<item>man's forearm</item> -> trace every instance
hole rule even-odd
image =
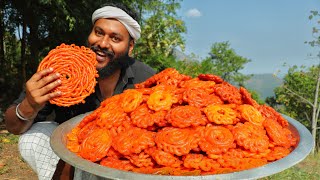
[[[16,105],[10,107],[6,110],[4,118],[5,122],[6,128],[9,132],[17,135],[23,133],[29,129],[33,123],[33,119],[28,121],[19,119],[16,114]]]

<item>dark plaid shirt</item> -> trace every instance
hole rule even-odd
[[[66,121],[71,118],[84,113],[95,110],[99,106],[101,101],[104,101],[100,98],[101,94],[97,85],[95,92],[86,98],[84,104],[82,103],[68,107],[60,107],[53,104],[47,103],[44,108],[40,110],[34,122],[46,121],[48,116],[54,112],[55,116],[54,121],[59,122],[57,123],[62,123]],[[134,84],[140,83],[144,81],[148,78],[155,74],[155,71],[150,67],[134,59],[127,68],[121,70],[121,74],[113,95],[120,94],[126,89],[130,89],[134,88]],[[25,97],[25,90],[20,95],[18,99],[13,103],[16,104],[20,103]]]

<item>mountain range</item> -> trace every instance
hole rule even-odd
[[[265,98],[275,95],[273,90],[277,87],[278,87],[282,84],[282,80],[275,77],[270,73],[271,74],[265,73],[267,74],[254,74],[251,78],[251,79],[246,82],[245,83],[245,87],[251,90],[254,90],[260,94],[261,99],[265,100]]]

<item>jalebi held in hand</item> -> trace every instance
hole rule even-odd
[[[194,78],[181,74],[176,69],[168,68],[143,82],[135,85],[135,90],[127,90],[120,94],[109,98],[102,102],[100,107],[84,118],[67,136],[67,148],[83,158],[98,164],[112,168],[140,173],[160,175],[171,175],[190,176],[229,173],[258,167],[278,160],[285,157],[293,151],[297,144],[298,140],[289,128],[289,123],[276,111],[271,107],[259,104],[252,98],[250,93],[243,87],[238,88],[226,82],[218,76],[209,74],[202,74]]]
[[[38,71],[40,71],[50,67],[54,69],[54,72],[60,74],[61,85],[54,89],[54,91],[61,91],[62,95],[49,100],[50,104],[55,104],[59,106],[69,106],[74,105],[80,103],[84,103],[84,99],[92,93],[94,92],[96,81],[98,74],[96,67],[97,62],[95,53],[90,49],[83,46],[80,47],[73,44],[71,45],[62,44],[51,50],[48,54],[41,62],[38,67]]]

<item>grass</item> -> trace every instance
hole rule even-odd
[[[295,180],[319,180],[320,178],[320,152],[319,152],[314,155],[310,155],[306,157],[303,161],[294,166],[279,173],[270,176],[265,178],[261,178],[260,180],[286,180],[290,179]]]
[[[19,163],[15,165],[15,161],[14,157],[10,157],[9,157],[6,155],[3,157],[4,154],[7,154],[3,151],[7,151],[12,149],[9,147],[13,147],[17,145],[18,143],[19,137],[18,135],[14,135],[3,129],[1,130],[0,131],[0,155],[1,153],[0,160],[0,175],[8,174],[13,173],[12,171],[12,167],[16,166],[20,166],[18,167],[21,168]],[[14,156],[13,150],[12,152],[11,152],[13,156]],[[17,159],[21,159],[20,155]]]
[[[5,167],[1,167],[0,170],[0,175],[8,173],[10,170],[8,166],[3,166]]]
[[[14,135],[10,133],[1,133],[0,131],[0,145],[2,145],[4,143],[13,144],[17,144],[19,139],[19,136],[18,135]]]

